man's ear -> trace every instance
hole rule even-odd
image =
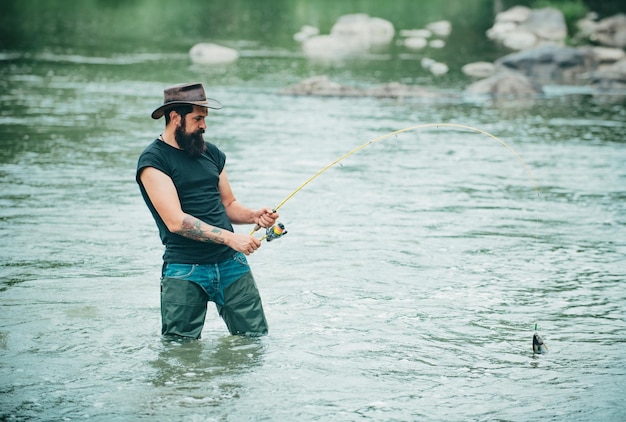
[[[170,119],[171,122],[174,123],[175,126],[178,126],[180,124],[181,118],[180,114],[174,110],[172,109],[168,111]]]

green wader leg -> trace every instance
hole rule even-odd
[[[161,305],[162,327],[162,335],[169,336],[176,336],[196,339],[200,338],[206,316],[207,308],[208,296],[204,290],[194,282],[172,278],[163,278],[161,282]]]
[[[261,298],[253,277],[252,272],[248,272],[224,289],[224,305],[215,304],[220,315],[226,323],[227,327],[232,335],[262,336],[268,334],[268,328],[262,305]]]

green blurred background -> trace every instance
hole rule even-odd
[[[318,26],[322,33],[327,33],[338,16],[359,11],[392,21],[397,30],[417,28],[435,20],[446,19],[454,23],[453,39],[463,39],[469,52],[486,44],[484,31],[492,25],[495,12],[518,4],[534,7],[554,6],[560,8],[569,20],[581,17],[589,9],[603,16],[626,11],[626,2],[617,0],[420,0],[273,0],[269,1],[247,0],[179,0],[175,2],[163,0],[4,0],[0,23],[0,48],[5,51],[37,51],[46,50],[98,54],[109,52],[156,52],[187,49],[189,45],[201,40],[221,41],[226,43],[244,40],[275,48],[298,49],[291,36],[304,24]]]

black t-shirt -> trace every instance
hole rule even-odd
[[[147,167],[152,167],[170,176],[176,188],[183,212],[191,215],[206,223],[232,232],[233,228],[222,203],[218,187],[219,177],[225,165],[226,155],[213,144],[206,142],[206,151],[198,158],[190,158],[185,151],[173,147],[157,138],[143,151],[138,160],[136,179],[144,199],[158,226],[160,238],[165,247],[163,258],[166,263],[213,264],[224,261],[234,254],[234,250],[224,245],[193,240],[170,232],[152,204],[140,180],[141,171]]]

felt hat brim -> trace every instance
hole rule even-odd
[[[151,115],[152,119],[160,119],[168,108],[172,108],[178,105],[194,105],[208,108],[218,110],[222,108],[222,104],[218,101],[207,97],[206,101],[172,101],[162,105],[153,111]]]

